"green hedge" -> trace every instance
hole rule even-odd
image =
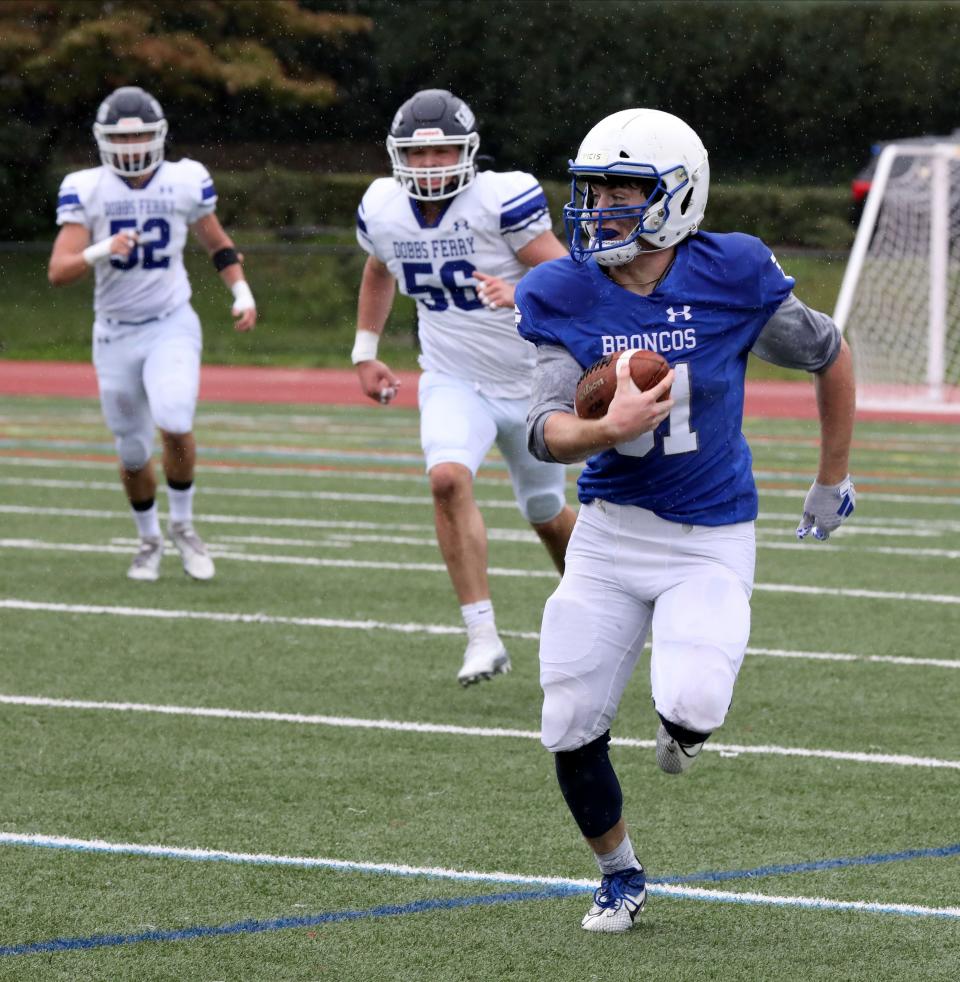
[[[214,175],[219,195],[218,212],[227,227],[268,230],[315,226],[352,230],[358,204],[373,175],[305,173],[268,166],[261,172],[225,172]],[[781,187],[759,184],[715,185],[711,188],[705,228],[756,234],[772,246],[788,246],[838,250],[849,248],[855,231],[849,222],[849,191],[838,187]],[[562,182],[544,182],[554,219],[559,231],[561,210],[568,197],[568,187]]]

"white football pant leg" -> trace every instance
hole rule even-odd
[[[163,431],[173,434],[185,434],[192,431],[199,386],[202,341],[199,319],[188,303],[151,328],[149,348],[143,367],[143,383],[146,390],[153,422]]]
[[[526,433],[527,400],[488,399],[495,413],[498,430],[496,441],[508,467],[516,500],[525,519],[532,524],[541,524],[551,521],[559,515],[566,503],[564,490],[565,476],[565,465],[544,462],[533,457],[528,448]]]
[[[97,376],[101,408],[106,425],[114,436],[118,456],[122,466],[129,471],[139,471],[146,465],[152,452],[154,428],[142,379],[144,348],[135,330],[115,335],[105,331],[95,324],[93,335],[93,362]]]
[[[673,587],[658,597],[653,614],[653,648],[651,660],[651,683],[655,707],[661,716],[690,730],[709,734],[723,723],[732,698],[734,686],[746,649],[750,626],[749,598],[745,586],[732,572],[718,568],[715,572],[704,572]]]
[[[612,560],[611,549],[617,531],[598,504],[581,507],[566,555],[566,569],[560,584],[545,606],[540,643],[540,680],[544,695],[541,738],[547,749],[553,752],[574,750],[594,740],[611,727],[624,690],[642,651],[651,619],[652,605],[623,590],[619,571]]]
[[[458,463],[466,467],[475,475],[482,461],[492,445],[496,435],[496,426],[489,408],[472,387],[463,381],[430,370],[421,375],[419,385],[420,426],[421,442],[428,472],[439,463]]]

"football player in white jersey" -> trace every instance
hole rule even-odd
[[[191,290],[182,259],[188,231],[193,231],[233,296],[234,329],[248,332],[256,323],[256,306],[233,243],[215,216],[216,194],[211,177],[201,163],[185,158],[176,162],[164,161],[164,144],[168,125],[158,101],[140,87],[121,87],[101,103],[93,128],[102,166],[67,174],[59,190],[57,222],[61,227],[49,261],[48,279],[55,287],[78,282],[92,269],[95,275],[93,353],[103,415],[115,439],[122,481],[141,540],[127,574],[134,581],[156,581],[164,548],[156,502],[156,481],[152,461],[154,430],[160,428],[169,506],[169,534],[181,557],[186,574],[201,581],[214,577],[214,564],[192,524],[196,448],[192,430],[199,385],[202,328],[190,302]]]
[[[437,537],[462,613],[469,638],[458,679],[464,686],[509,670],[511,661],[497,631],[488,583],[486,529],[474,496],[473,477],[494,441],[508,464],[518,506],[540,538],[560,571],[575,515],[564,499],[564,466],[535,460],[526,447],[525,424],[536,349],[518,336],[513,323],[513,286],[530,267],[567,254],[552,231],[547,202],[537,179],[524,172],[477,172],[474,160],[479,144],[473,113],[463,101],[445,90],[431,89],[416,93],[397,112],[386,140],[394,177],[375,180],[362,198],[357,221],[357,239],[368,255],[360,286],[356,342],[352,354],[362,390],[373,400],[388,403],[396,393],[399,379],[376,354],[397,286],[417,301],[422,374],[419,383],[421,437],[434,505]]]

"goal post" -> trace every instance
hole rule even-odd
[[[914,408],[960,414],[960,144],[938,143],[926,145],[892,144],[882,150],[847,266],[833,317],[848,338],[853,353],[858,389],[858,403],[865,407]]]

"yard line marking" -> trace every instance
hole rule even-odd
[[[476,906],[488,906],[532,900],[547,900],[572,893],[569,888],[556,888],[533,891],[521,891],[465,897],[428,899],[397,905],[383,905],[373,908],[338,911],[311,915],[266,919],[249,919],[222,925],[203,925],[167,930],[156,929],[134,933],[99,934],[86,936],[54,938],[44,941],[14,945],[0,946],[0,957],[23,956],[64,951],[85,950],[151,942],[188,941],[193,939],[263,933],[373,918],[402,916],[436,910],[453,910]]]
[[[353,501],[392,504],[433,505],[432,496],[362,494],[319,491],[303,491],[277,490],[215,486],[205,483],[202,490],[205,495],[262,498],[280,497],[330,501]],[[28,488],[35,487],[63,490],[106,491],[115,492],[119,486],[117,482],[38,478],[0,477],[0,485]],[[874,518],[857,516],[861,527],[872,525],[887,527],[941,527],[951,531],[960,531],[960,522],[945,520],[916,520],[902,517]],[[941,498],[931,499],[918,496],[887,496],[886,500],[914,503],[939,503],[955,505],[960,504],[960,498]],[[516,509],[516,504],[512,497],[508,499],[483,499],[477,502],[482,508],[505,508]],[[761,496],[782,496],[796,498],[802,503],[803,491],[790,489],[760,489]],[[760,519],[797,522],[798,514],[784,514],[761,513]],[[328,472],[330,476],[342,476],[349,479],[349,475],[341,472]],[[883,500],[879,494],[870,494],[871,500]],[[507,481],[490,483],[507,488]],[[423,481],[417,478],[416,483],[423,485]]]
[[[134,713],[261,722],[274,722],[351,729],[492,738],[509,738],[540,741],[539,731],[504,728],[476,727],[406,721],[264,711],[238,710],[224,708],[66,699],[48,697],[0,694],[0,704],[56,709]],[[960,761],[898,754],[885,754],[762,745],[750,745],[707,743],[703,749],[729,758],[747,754],[833,760],[888,766],[917,767],[960,770]],[[655,748],[656,740],[623,737],[613,737],[611,745],[640,749]]]
[[[316,568],[361,569],[440,573],[448,575],[444,563],[406,563],[377,560],[357,560],[342,558],[328,558],[233,552],[213,548],[209,551],[216,559],[265,564],[302,566]],[[890,601],[917,602],[952,605],[960,603],[960,595],[944,594],[930,594],[833,587],[820,587],[792,584],[754,583],[754,592],[772,592],[824,596],[835,598],[878,599]],[[0,538],[0,549],[9,549],[115,555],[129,553],[129,547],[91,543],[60,543],[31,539]],[[557,580],[559,574],[553,569],[529,569],[509,567],[488,567],[488,575],[513,578]]]
[[[225,623],[298,626],[355,630],[383,630],[409,634],[420,633],[431,635],[466,635],[464,626],[415,623],[398,623],[369,620],[354,620],[310,617],[276,616],[259,613],[210,612],[163,608],[73,604],[31,601],[12,598],[0,598],[0,609],[72,614],[203,620]],[[924,666],[960,669],[960,659],[943,659],[828,652],[814,652],[747,646],[746,653],[755,656],[821,661],[856,662],[910,666]],[[505,637],[538,641],[540,632],[514,630],[500,628],[499,633]]]
[[[534,876],[501,872],[463,871],[439,867],[418,867],[406,865],[292,856],[264,853],[256,854],[196,848],[109,842],[104,840],[6,832],[0,834],[0,844],[121,855],[132,855],[183,860],[328,869],[464,882],[476,882],[545,887],[556,891],[591,892],[596,888],[596,880],[548,876]],[[679,899],[841,911],[850,911],[960,920],[960,907],[933,907],[922,905],[864,901],[844,901],[818,897],[769,895],[716,890],[664,883],[649,882],[648,893]]]

